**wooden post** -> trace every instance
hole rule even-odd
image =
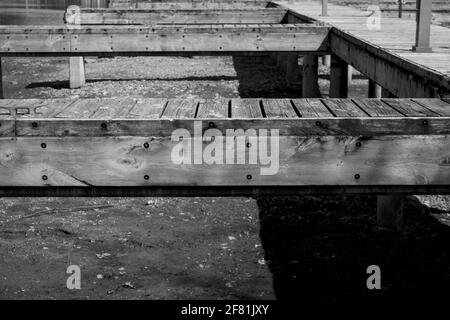
[[[431,52],[432,50],[430,46],[430,34],[432,11],[432,0],[417,0],[416,4],[417,8],[416,17],[416,37],[415,44],[412,49],[413,51],[420,52]]]
[[[348,85],[350,86],[352,80],[353,72],[353,67],[350,65],[348,65]]]
[[[322,0],[322,16],[328,16],[327,12],[328,0]]]
[[[70,88],[78,88],[82,87],[85,83],[85,72],[84,57],[69,57],[69,68]],[[81,28],[81,18],[80,7],[76,6],[68,6],[65,16],[65,21],[69,29],[77,29]]]
[[[331,57],[330,84],[330,89],[329,94],[330,98],[347,98],[348,94],[348,64],[333,54]]]
[[[381,98],[382,96],[382,87],[375,83],[374,81],[370,80],[369,79],[368,97],[371,98]]]
[[[320,97],[320,92],[318,84],[318,56],[310,54],[303,56],[302,70],[303,68],[302,87],[302,98],[316,98]]]
[[[288,54],[286,57],[286,82],[289,86],[295,83],[297,79],[298,75],[298,55],[296,54]]]
[[[404,0],[398,0],[398,17],[401,18],[402,18],[403,3],[401,2]]]
[[[3,86],[3,78],[2,69],[2,65],[1,56],[0,58],[0,99],[4,99]]]

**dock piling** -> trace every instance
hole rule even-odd
[[[316,98],[320,96],[320,93],[318,85],[318,56],[310,54],[303,56],[303,60],[302,67],[303,71],[302,86],[302,98]]]
[[[69,85],[71,89],[80,88],[85,84],[85,72],[84,57],[69,57]],[[69,29],[77,29],[81,28],[81,12],[80,7],[76,6],[68,6],[65,16],[65,23]]]
[[[329,96],[332,98],[347,98],[348,94],[348,72],[349,68],[347,63],[335,55],[331,55],[330,83],[330,87]]]
[[[430,46],[430,31],[431,27],[432,7],[432,0],[417,0],[416,27],[416,35],[415,44],[412,49],[413,51],[418,52],[431,52],[432,50]]]

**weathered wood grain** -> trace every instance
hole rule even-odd
[[[238,24],[261,23],[281,23],[287,11],[287,10],[275,8],[245,10],[237,9],[212,9],[200,10],[196,9],[182,10],[137,10],[81,9],[80,23],[83,25],[113,25],[122,24],[126,25],[131,24],[146,25],[169,24],[215,24],[234,23]]]
[[[268,176],[260,175],[260,165],[174,165],[171,160],[171,150],[175,143],[167,139],[140,137],[52,138],[0,138],[0,186],[16,187],[25,186],[86,186],[120,186],[124,187],[145,186],[313,186],[369,186],[385,185],[421,186],[448,185],[450,180],[450,136],[386,136],[368,139],[356,137],[296,137],[280,137],[279,172],[275,175]],[[46,143],[46,148],[42,148],[42,143]],[[247,179],[248,175],[252,175],[252,179]],[[143,145],[149,143],[148,149]]]

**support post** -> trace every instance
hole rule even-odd
[[[286,72],[287,64],[287,59],[286,54],[278,54],[277,57],[277,68],[278,68],[280,72],[284,73]]]
[[[4,99],[3,86],[3,80],[2,65],[1,56],[0,59],[0,99]]]
[[[328,4],[328,0],[322,0],[322,16],[328,16],[327,11]]]
[[[320,92],[318,84],[318,56],[310,54],[303,56],[302,69],[302,98],[316,98],[320,97]]]
[[[330,81],[330,89],[329,94],[330,98],[348,98],[348,64],[346,63],[338,57],[332,54],[331,58]]]
[[[370,80],[369,79],[368,96],[370,98],[381,98],[382,96],[382,87],[375,83],[374,81]]]
[[[432,50],[430,46],[430,31],[431,27],[432,7],[432,0],[417,0],[416,4],[417,8],[416,15],[416,33],[415,44],[412,49],[413,51],[418,52],[431,52]]]
[[[298,77],[298,55],[296,54],[288,54],[286,57],[286,84],[291,85],[295,83]]]
[[[85,83],[85,72],[84,57],[69,57],[69,76],[70,88],[78,88],[82,87]],[[80,7],[76,6],[69,6],[65,14],[65,23],[69,29],[77,29],[81,28],[81,16]]]
[[[398,0],[398,17],[401,18],[402,18],[403,5],[403,1],[402,3],[403,0]]]

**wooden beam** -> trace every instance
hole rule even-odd
[[[364,74],[369,78],[399,97],[426,97],[430,98],[444,96],[450,94],[450,77],[435,71],[427,69],[408,60],[403,59],[396,55],[385,50],[337,29],[330,30],[330,45],[331,51],[341,59],[355,67],[359,71]]]
[[[302,69],[303,67],[302,88],[302,98],[316,98],[320,97],[320,92],[318,84],[318,55],[304,55],[303,58]]]
[[[450,169],[442,164],[443,159],[447,159],[450,146],[449,136],[382,136],[375,139],[364,140],[358,137],[344,136],[280,136],[277,141],[280,152],[277,161],[277,170],[274,175],[261,175],[261,164],[179,164],[172,162],[172,150],[179,142],[171,141],[170,136],[139,136],[131,137],[121,136],[117,137],[70,137],[0,138],[0,157],[7,160],[7,166],[0,166],[0,186],[5,187],[62,187],[121,186],[125,187],[150,186],[331,186],[448,186],[450,179]],[[185,143],[195,143],[192,139],[186,138]],[[207,146],[206,141],[201,148]]]
[[[245,0],[241,1],[179,1],[175,0],[165,1],[122,1],[112,0],[109,4],[109,8],[119,9],[126,8],[149,9],[169,9],[173,10],[188,9],[217,9],[230,8],[243,9],[264,8],[269,5],[270,1]]]
[[[413,51],[420,52],[431,52],[432,50],[430,46],[430,33],[432,13],[432,0],[416,0],[417,7],[416,20],[416,33],[415,44],[413,47]]]
[[[270,23],[274,24],[281,23],[287,12],[285,9],[273,8],[265,9],[243,10],[239,9],[212,9],[200,10],[196,9],[182,10],[136,10],[82,9],[80,21],[82,25],[110,25],[125,24],[123,25],[134,24],[150,25],[161,24],[233,24]]]
[[[325,51],[329,50],[328,41],[328,28],[319,26],[258,24],[230,25],[194,25],[190,26],[182,25],[158,26],[95,26],[79,29],[68,29],[51,26],[20,26],[8,27],[0,26],[0,56],[5,55],[21,56],[26,55],[69,55],[76,56],[83,55],[116,54],[127,54],[198,53],[208,54],[213,53],[225,55],[232,53],[255,52],[298,52]]]
[[[347,98],[348,94],[348,64],[344,61],[338,57],[333,54],[331,58],[330,81],[330,92],[329,94],[331,98]]]

